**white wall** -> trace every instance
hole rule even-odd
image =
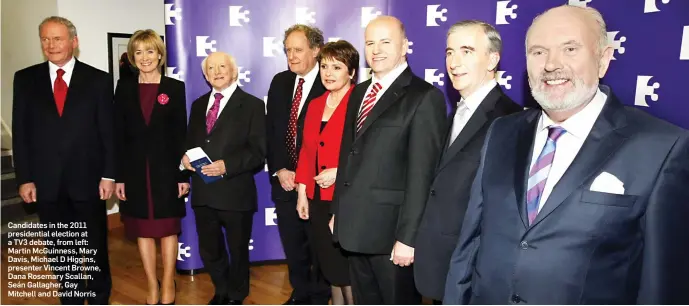
[[[108,72],[108,50],[107,33],[126,33],[130,34],[139,29],[153,29],[161,35],[165,35],[164,14],[164,0],[57,0],[58,11],[59,15],[71,20],[77,28],[80,45],[80,60],[99,69]],[[23,0],[8,0],[12,1],[25,1]]]
[[[1,0],[1,60],[3,64],[1,68],[1,90],[0,99],[2,119],[11,127],[12,95],[13,76],[16,71],[40,62],[44,61],[39,38],[38,26],[45,17],[58,14],[57,0]]]
[[[152,29],[164,36],[164,0],[1,0],[1,17],[2,31],[0,35],[2,48],[1,69],[2,101],[1,118],[11,126],[12,91],[12,79],[16,71],[34,64],[44,61],[38,37],[38,26],[44,18],[53,15],[58,15],[71,20],[76,27],[79,40],[79,60],[104,71],[108,72],[108,49],[107,32],[130,34],[139,29]],[[113,213],[119,210],[112,199],[108,204],[108,213]]]

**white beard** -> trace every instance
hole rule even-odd
[[[556,100],[551,98],[547,92],[543,90],[544,85],[543,82],[543,78],[540,78],[536,87],[530,78],[529,81],[532,95],[544,111],[567,111],[576,108],[589,102],[597,90],[597,84],[595,84],[590,87],[586,87],[582,79],[576,78],[571,79],[574,85],[574,89],[567,93],[563,97]]]

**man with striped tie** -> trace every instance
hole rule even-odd
[[[413,74],[405,60],[408,44],[402,23],[394,17],[382,16],[370,22],[365,31],[365,55],[373,74],[372,79],[357,85],[350,96],[342,140],[333,206],[334,220],[334,237],[349,254],[353,295],[356,304],[421,304],[421,299],[415,287],[413,276],[414,242],[437,160],[444,142],[444,133],[447,128],[447,108],[441,91]]]
[[[607,40],[605,21],[596,9],[564,5],[551,9],[536,18],[527,32],[526,43],[527,70],[533,95],[543,110],[532,109],[497,119],[488,132],[459,241],[451,260],[443,303],[452,304],[689,304],[686,287],[689,282],[689,168],[689,135],[687,131],[621,103],[609,87],[598,83],[607,71],[613,51]]]

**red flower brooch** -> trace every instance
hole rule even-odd
[[[169,97],[164,93],[162,93],[157,96],[157,101],[162,105],[166,105],[169,101]]]

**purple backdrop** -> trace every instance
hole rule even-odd
[[[225,51],[235,56],[240,70],[239,83],[245,91],[265,100],[270,82],[274,74],[287,68],[282,42],[283,30],[296,23],[312,24],[322,29],[327,40],[347,39],[362,53],[360,81],[368,77],[363,50],[363,30],[368,21],[380,14],[394,15],[404,22],[411,45],[408,57],[413,72],[446,92],[448,103],[457,101],[458,97],[447,77],[444,55],[446,30],[455,22],[466,19],[480,19],[495,25],[503,38],[503,52],[499,71],[499,83],[508,95],[524,106],[532,103],[526,79],[524,41],[526,31],[533,18],[544,9],[566,3],[600,9],[608,24],[608,38],[615,46],[614,60],[603,82],[611,86],[616,95],[627,105],[633,105],[685,128],[689,128],[689,107],[683,86],[689,85],[685,74],[689,69],[689,1],[667,0],[367,0],[332,1],[304,0],[296,1],[274,0],[165,0],[165,14],[168,60],[167,74],[186,82],[188,104],[209,90],[199,64],[208,52]],[[278,234],[266,171],[256,175],[259,194],[259,209],[255,216],[250,253],[251,261],[283,259],[284,255]],[[193,211],[187,209],[188,215],[183,221],[178,268],[182,270],[202,268],[198,253]]]

